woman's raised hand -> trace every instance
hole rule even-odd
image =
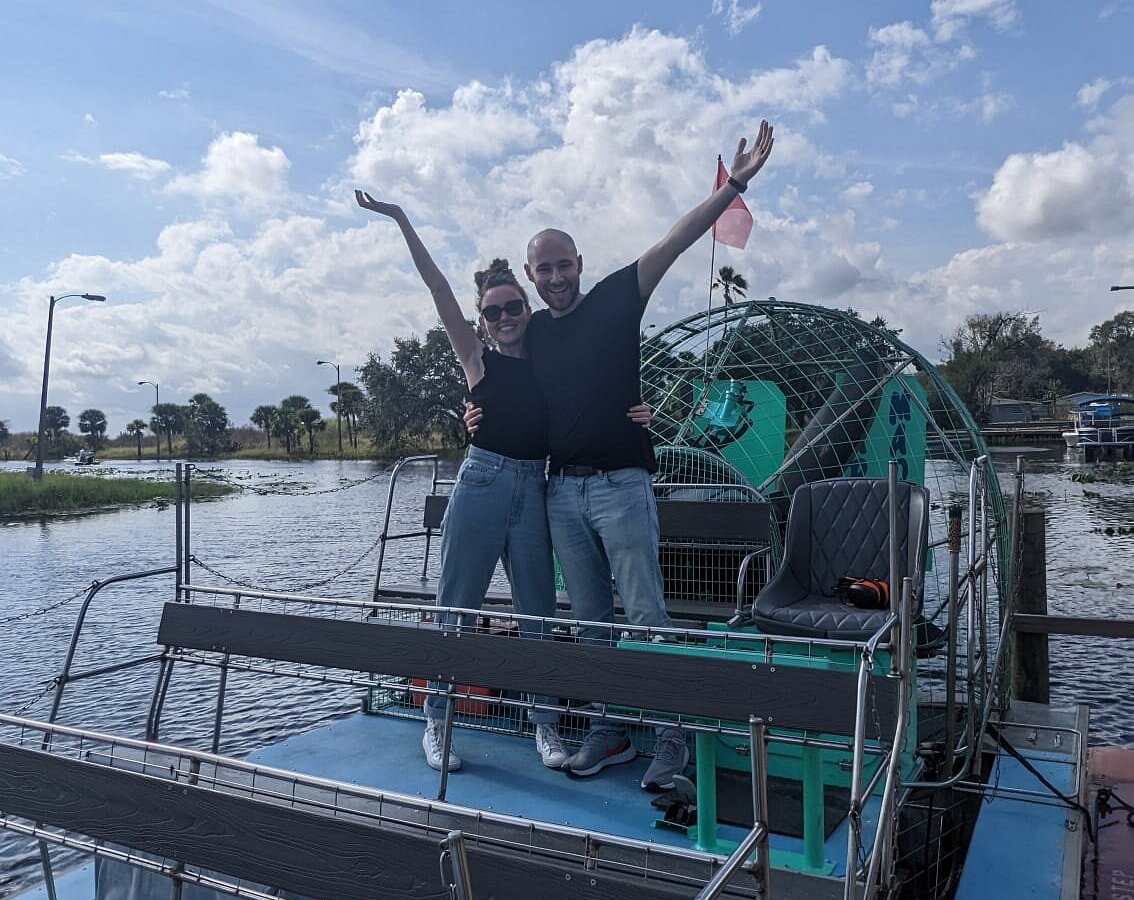
[[[397,205],[376,200],[368,193],[361,190],[355,189],[355,196],[356,201],[360,207],[370,210],[376,213],[394,218],[396,218],[403,213],[402,209]]]

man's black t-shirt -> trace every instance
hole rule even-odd
[[[640,402],[640,325],[646,302],[640,297],[636,262],[599,281],[570,314],[555,319],[547,309],[534,313],[526,333],[526,343],[537,381],[547,403],[549,419],[550,472],[555,475],[566,465],[590,466],[601,469],[640,467],[655,472],[656,464],[648,431],[626,418],[630,407]]]

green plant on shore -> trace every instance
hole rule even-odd
[[[0,517],[12,518],[54,513],[93,511],[125,505],[139,505],[154,502],[171,502],[174,498],[174,482],[126,478],[112,478],[52,472],[38,482],[23,473],[0,472]],[[212,499],[232,492],[236,489],[223,483],[202,480],[194,484],[193,500]]]

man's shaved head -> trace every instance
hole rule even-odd
[[[577,256],[578,252],[573,238],[567,233],[558,229],[549,228],[542,230],[532,237],[527,246],[527,254],[529,262],[538,246],[549,240],[554,240],[568,245],[572,256]]]

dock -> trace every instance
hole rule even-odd
[[[1072,423],[1067,420],[1047,420],[1034,422],[987,425],[981,428],[981,434],[988,446],[1011,446],[1037,444],[1044,445],[1065,445],[1063,433],[1072,429]]]

